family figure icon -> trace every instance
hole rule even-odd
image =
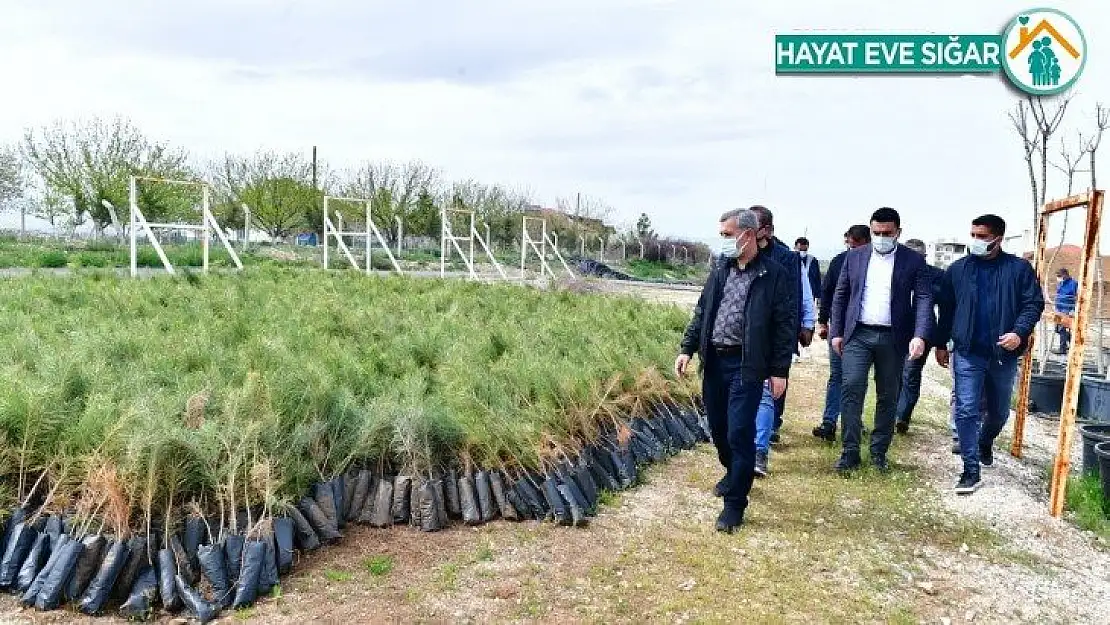
[[[1053,38],[1045,36],[1040,39],[1033,41],[1031,45],[1033,49],[1028,58],[1029,68],[1033,84],[1039,86],[1054,86],[1059,84],[1061,72],[1058,58],[1051,46]]]

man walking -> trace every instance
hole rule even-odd
[[[924,353],[921,358],[906,360],[903,369],[901,387],[896,410],[896,431],[903,434],[907,433],[912,415],[920,396],[920,391],[923,369],[928,359],[929,353],[932,347],[931,342],[927,340]],[[921,269],[930,285],[933,302],[937,301],[940,284],[940,279],[945,271],[929,264],[927,260]],[[906,247],[920,254],[924,260],[927,251],[924,242],[918,239],[911,239],[904,243]],[[936,320],[934,310],[930,308],[930,326],[935,327]]]
[[[870,228],[865,225],[853,225],[844,234],[844,240],[847,250],[837,255],[831,260],[822,285],[819,301],[819,310],[817,330],[819,337],[825,340],[829,339],[829,323],[833,299],[838,279],[848,251],[857,247],[870,243]],[[836,428],[840,413],[841,406],[842,372],[840,355],[833,348],[830,340],[828,350],[830,372],[826,387],[825,407],[821,423],[812,432],[814,436],[833,443],[836,439]]]
[[[816,312],[813,298],[805,296],[806,286],[798,256],[774,235],[773,215],[768,208],[756,205],[749,209],[758,215],[760,228],[758,232],[759,254],[783,266],[794,285],[793,300],[800,322],[797,332],[797,340],[801,347],[807,347],[811,342],[814,330]],[[766,384],[757,417],[756,434],[756,476],[765,477],[769,474],[769,463],[770,445],[778,440],[785,410],[786,394],[773,398],[770,387]],[[796,356],[800,351],[796,344],[793,352]]]
[[[822,280],[820,268],[818,260],[809,254],[810,241],[805,237],[800,237],[795,241],[794,248],[796,253],[800,259],[800,267],[803,279],[804,280],[808,279],[809,292],[811,297],[819,299],[821,294],[821,284]]]
[[[1057,272],[1057,287],[1054,305],[1055,312],[1071,317],[1074,313],[1078,286],[1076,281],[1071,277],[1068,269],[1060,268]],[[1059,347],[1056,354],[1066,354],[1070,349],[1071,332],[1068,326],[1062,323],[1058,323],[1055,328],[1059,339]]]
[[[703,399],[719,459],[727,472],[715,489],[725,500],[716,524],[717,531],[731,533],[743,522],[755,469],[755,420],[765,382],[775,399],[785,393],[793,349],[797,340],[796,298],[791,297],[795,286],[785,268],[759,254],[758,241],[759,219],[752,210],[738,209],[721,216],[720,227],[723,247],[721,257],[714,265],[681,343],[681,351],[674,364],[676,375],[685,376],[693,353],[699,353],[703,375]]]
[[[887,452],[893,437],[896,405],[900,389],[902,366],[908,353],[911,360],[922,357],[932,318],[933,300],[930,285],[923,270],[924,260],[921,255],[897,243],[901,231],[899,213],[892,208],[884,207],[874,211],[870,221],[872,243],[849,251],[838,281],[831,313],[831,332],[833,348],[842,356],[843,382],[841,410],[843,450],[835,469],[844,472],[861,467],[860,445],[863,405],[868,383],[868,374],[874,364],[876,393],[875,422],[870,444],[871,462],[881,473],[888,470]]]
[[[1043,313],[1045,301],[1038,279],[1030,263],[1000,250],[1005,231],[1005,220],[989,213],[972,220],[970,255],[954,262],[945,273],[941,283],[937,343],[946,347],[950,338],[953,344],[952,364],[956,397],[955,418],[964,470],[955,488],[958,494],[972,494],[980,484],[980,466],[993,466],[993,443],[1007,422],[1018,359],[1028,346],[1029,337]],[[936,358],[939,365],[949,367],[950,353],[938,346]],[[981,410],[980,399],[985,399],[986,411]]]

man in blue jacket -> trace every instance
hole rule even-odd
[[[716,523],[717,531],[731,533],[742,524],[754,478],[756,416],[766,383],[775,399],[785,393],[798,327],[794,281],[783,267],[758,251],[759,220],[754,210],[738,209],[722,216],[720,226],[723,248],[719,259],[715,262],[683,338],[674,366],[677,376],[685,376],[693,353],[699,353],[703,375],[703,396],[714,444],[726,473],[715,489],[725,503]]]
[[[803,278],[808,280],[809,288],[813,298],[819,299],[821,294],[821,283],[822,279],[819,261],[809,254],[810,241],[805,237],[798,237],[795,242],[794,248],[800,260],[800,265]]]
[[[1007,422],[1018,360],[1027,347],[1029,339],[1045,308],[1044,296],[1033,267],[1025,260],[1001,251],[1001,245],[1005,232],[1005,220],[989,213],[972,220],[970,255],[956,261],[948,268],[941,282],[939,314],[936,341],[941,347],[953,342],[953,354],[938,346],[936,353],[937,362],[944,368],[952,364],[956,399],[955,420],[964,469],[956,486],[957,494],[972,494],[980,484],[980,466],[993,466],[993,443]],[[987,400],[985,414],[980,409],[980,398]]]
[[[1075,310],[1078,284],[1071,276],[1068,269],[1060,268],[1057,272],[1057,287],[1055,299],[1055,311],[1061,314],[1072,316]],[[1070,348],[1071,333],[1067,325],[1057,323],[1056,330],[1060,342],[1057,354],[1066,354]]]

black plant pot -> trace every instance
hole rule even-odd
[[[1063,374],[1046,373],[1046,374],[1034,374],[1031,378],[1029,396],[1029,409],[1033,412],[1049,414],[1060,414],[1065,378]]]
[[[1085,376],[1081,379],[1078,410],[1078,418],[1100,423],[1110,423],[1110,381],[1089,376]]]
[[[1110,441],[1097,443],[1094,450],[1099,460],[1099,468],[1102,490],[1104,501],[1110,501]]]
[[[1110,441],[1110,424],[1087,424],[1079,426],[1079,431],[1082,438],[1083,447],[1082,466],[1083,475],[1099,475],[1099,462],[1094,450],[1096,444],[1103,442]]]

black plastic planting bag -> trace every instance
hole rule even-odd
[[[587,504],[587,513],[593,512],[596,508],[598,500],[598,487],[593,478],[592,474],[586,466],[578,465],[573,472],[572,476],[584,497]]]
[[[419,502],[420,519],[421,519],[420,529],[426,532],[437,531],[443,528],[440,519],[438,511],[439,504],[436,490],[433,482],[429,480],[423,482],[421,486],[417,489],[416,497]]]
[[[107,550],[95,576],[89,584],[81,601],[79,608],[82,613],[89,615],[95,615],[99,613],[107,602],[109,594],[116,583],[130,556],[130,550],[128,544],[118,539]]]
[[[422,514],[420,506],[421,503],[420,498],[419,487],[414,483],[410,489],[409,512],[409,524],[415,527],[420,527],[422,523]]]
[[[448,513],[451,518],[460,518],[462,513],[458,485],[458,475],[456,469],[449,469],[444,477],[444,487],[445,503]]]
[[[28,552],[20,568],[14,589],[20,593],[26,592],[32,585],[34,580],[49,558],[50,536],[45,533],[39,533],[36,538],[31,548]]]
[[[277,517],[273,521],[276,552],[275,551],[277,571],[281,575],[292,570],[294,555],[294,524],[291,518],[285,517]]]
[[[393,522],[396,524],[403,524],[408,523],[411,517],[411,502],[412,478],[408,476],[397,476],[394,480],[393,490],[392,511]]]
[[[265,535],[261,540],[264,546],[263,564],[259,576],[257,588],[257,592],[258,596],[264,596],[270,594],[273,587],[279,585],[279,575],[277,563],[277,552],[275,540],[275,535]]]
[[[571,526],[574,521],[563,497],[560,493],[556,481],[553,477],[547,477],[543,483],[543,492],[549,506],[553,514],[555,522],[561,525]]]
[[[584,514],[590,506],[590,502],[586,498],[576,481],[574,480],[573,475],[567,472],[561,471],[557,473],[557,480],[566,487],[572,498],[567,502],[576,504]]]
[[[342,477],[342,483],[344,488],[343,503],[343,512],[341,516],[344,523],[351,521],[352,511],[352,505],[354,501],[354,492],[357,480],[357,475],[353,474],[348,474]]]
[[[588,470],[593,478],[595,485],[599,492],[603,490],[616,491],[620,489],[619,481],[611,474],[609,469],[610,463],[601,461],[601,454],[591,451],[585,456]]]
[[[335,492],[331,482],[319,482],[314,485],[313,490],[313,498],[318,507],[330,524],[338,531],[337,512],[335,498]],[[312,521],[311,516],[308,520]]]
[[[289,506],[286,510],[288,517],[291,521],[295,530],[296,544],[304,551],[312,551],[320,547],[320,541],[318,536],[312,526],[297,507]],[[290,563],[293,558],[290,554]]]
[[[197,590],[192,587],[179,575],[175,577],[175,584],[185,606],[187,611],[203,625],[214,619],[218,613],[218,608],[204,599],[204,598]]]
[[[176,535],[170,538],[170,543],[169,548],[173,556],[175,565],[174,574],[181,574],[191,585],[195,585],[199,581],[198,564],[194,564],[189,557],[186,550]],[[172,574],[169,579],[172,585]]]
[[[350,504],[347,517],[348,521],[359,521],[363,509],[365,505],[368,494],[370,494],[371,476],[371,471],[363,469],[359,471],[357,477],[354,481],[354,487],[352,493],[352,500]]]
[[[305,497],[301,499],[299,506],[300,510],[311,525],[316,534],[322,543],[327,544],[333,544],[339,541],[341,537],[336,526],[331,521],[313,498]]]
[[[517,483],[521,486],[522,494],[526,495],[526,502],[533,509],[534,515],[537,520],[546,520],[552,511],[542,488],[542,480],[538,483],[529,476],[525,476]]]
[[[257,596],[259,578],[264,564],[265,552],[265,543],[259,540],[250,540],[245,545],[242,557],[242,568],[239,575],[232,607],[238,609],[248,607],[253,604]]]
[[[174,582],[174,577],[177,573],[176,568],[177,561],[173,550],[169,548],[164,548],[158,551],[158,568],[159,594],[163,607],[172,612],[178,612],[182,607],[182,602]]]
[[[220,607],[226,607],[231,601],[230,585],[226,568],[226,561],[222,546],[218,545],[201,545],[198,550],[198,558],[200,569],[203,579],[207,580],[212,589],[213,602]],[[182,599],[189,608],[187,599],[182,592]],[[183,579],[179,574],[178,579]],[[178,589],[180,593],[180,583]]]
[[[484,523],[493,520],[496,514],[496,504],[494,500],[489,482],[489,473],[483,470],[480,470],[475,473],[475,487],[481,520]]]
[[[587,517],[578,501],[576,501],[576,496],[569,484],[561,484],[557,486],[558,494],[561,495],[565,502],[571,518],[571,524],[575,526],[583,526],[587,525],[588,521]]]
[[[57,543],[63,534],[63,521],[61,517],[57,515],[52,515],[48,517],[44,531],[50,538],[49,548],[52,553],[55,548]]]
[[[152,565],[147,549],[148,542],[146,537],[137,536],[131,538],[128,542],[128,557],[124,566],[120,572],[114,588],[109,596],[109,602],[113,604],[121,604],[127,599],[131,587],[143,567]]]
[[[345,481],[343,476],[337,476],[330,481],[333,492],[333,496],[336,513],[334,517],[337,524],[337,529],[345,528],[346,524]]]
[[[78,560],[85,549],[85,545],[82,541],[70,540],[59,548],[59,554],[39,590],[34,600],[34,604],[36,608],[43,611],[56,609],[60,605],[64,588],[68,580],[73,577]]]
[[[372,474],[368,481],[366,496],[357,515],[357,522],[361,524],[371,524],[372,518],[374,512],[375,502],[378,492],[380,478],[374,477]]]
[[[199,546],[207,542],[207,531],[204,519],[201,516],[191,515],[185,519],[185,524],[182,543],[186,554],[194,570],[199,569],[199,562],[197,555]],[[185,578],[192,584],[196,581]]]
[[[65,598],[69,601],[78,601],[83,595],[88,585],[96,574],[100,564],[102,554],[107,544],[107,539],[100,534],[92,536],[87,536],[80,541],[83,547],[77,557],[72,576],[67,578],[65,589]]]
[[[501,474],[499,471],[491,471],[489,475],[490,489],[493,495],[494,501],[501,516],[507,520],[517,520],[517,515],[516,511],[508,500]]]
[[[21,601],[25,606],[33,605],[46,580],[62,554],[65,546],[70,540],[70,536],[63,534],[59,534],[57,541],[53,549],[51,550],[49,558],[44,565],[39,570],[29,586],[24,592]],[[49,541],[50,539],[49,534],[43,534]]]
[[[152,605],[159,592],[158,578],[154,568],[150,566],[144,566],[137,575],[130,589],[130,593],[119,609],[119,615],[130,620],[146,620],[152,612]]]
[[[238,578],[242,563],[245,540],[244,536],[230,534],[225,537],[223,544],[223,549],[228,580],[230,585],[234,586]]]
[[[392,479],[384,477],[378,481],[377,490],[374,499],[374,503],[370,517],[370,523],[373,527],[382,528],[392,525],[393,519],[392,511],[393,493],[393,483]]]
[[[447,528],[450,524],[450,520],[447,512],[444,480],[441,476],[431,481],[435,492],[435,497],[437,517],[437,521],[440,528]]]
[[[460,499],[461,513],[464,523],[471,525],[477,525],[481,523],[481,514],[475,491],[474,484],[471,475],[464,475],[458,479],[458,487]]]
[[[609,452],[611,460],[616,470],[616,476],[622,489],[627,489],[634,483],[636,478],[635,467],[635,461],[630,451],[625,448],[620,450],[614,450]]]
[[[26,519],[27,514],[25,509],[21,507],[17,507],[12,510],[12,513],[5,523],[3,535],[0,539],[0,558],[2,558],[7,548],[10,539],[16,526],[21,523]]]
[[[526,504],[521,496],[516,484],[506,489],[505,494],[511,506],[516,512],[516,519],[523,520],[529,520],[535,518],[533,510]]]
[[[24,520],[13,526],[3,557],[0,561],[0,589],[8,589],[16,584],[20,569],[29,552],[36,543],[39,535],[38,531],[28,525]]]

